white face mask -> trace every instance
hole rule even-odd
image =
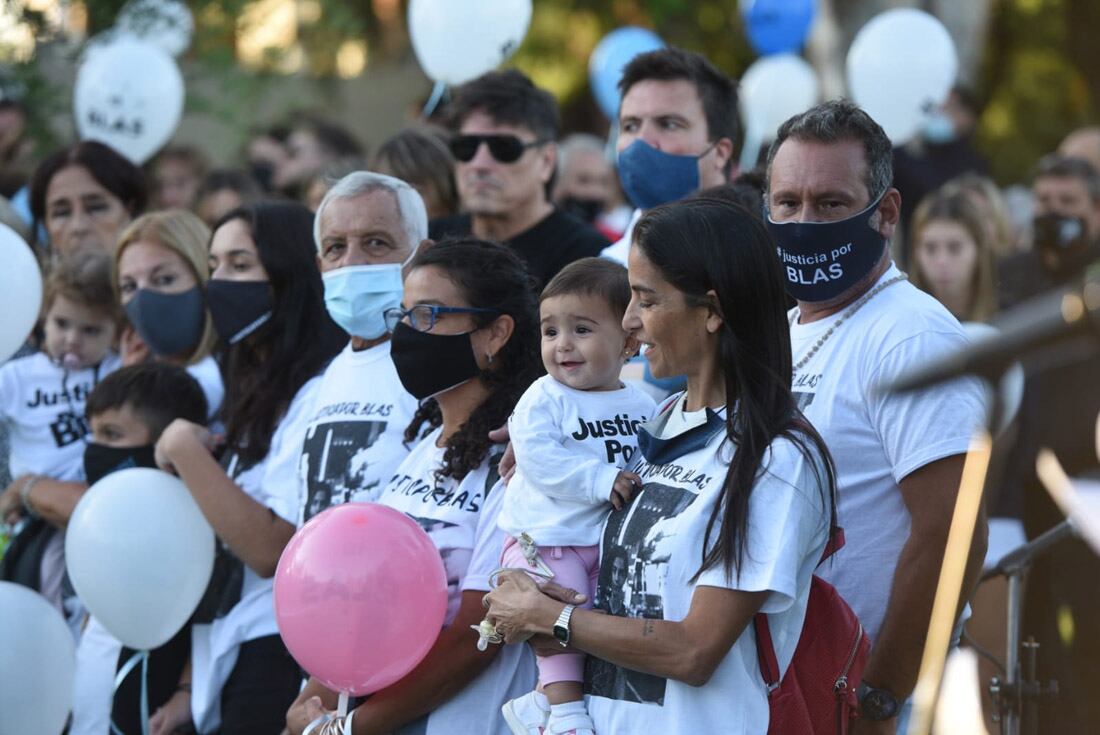
[[[387,332],[384,316],[386,310],[399,306],[403,295],[402,264],[392,264],[349,266],[323,274],[326,307],[333,320],[351,336],[369,340],[378,339]]]

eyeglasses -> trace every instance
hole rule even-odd
[[[493,309],[466,307],[450,307],[425,304],[421,304],[406,310],[396,307],[388,309],[383,312],[386,327],[389,332],[393,332],[398,324],[407,318],[410,324],[416,331],[427,332],[433,328],[440,314],[500,314],[499,310]]]
[[[501,163],[513,163],[521,157],[526,149],[542,145],[549,141],[539,140],[525,143],[514,135],[457,135],[452,138],[449,144],[451,152],[457,160],[465,163],[471,161],[475,156],[482,143],[488,144],[490,153],[495,160]]]

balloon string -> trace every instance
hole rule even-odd
[[[422,111],[422,119],[428,119],[434,113],[442,98],[446,90],[446,86],[445,82],[437,81],[434,86],[431,94]]]
[[[141,663],[141,699],[140,703],[142,730],[143,735],[148,735],[149,712],[148,695],[148,665],[149,651],[138,651],[122,666],[117,675],[114,684],[112,696],[113,700],[123,682],[138,664]],[[111,735],[125,735],[115,724],[112,717],[110,724]]]

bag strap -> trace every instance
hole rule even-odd
[[[780,686],[780,679],[779,668],[769,627],[766,613],[759,613],[754,616],[754,625],[756,637],[758,660],[760,671],[765,683],[769,695]]]
[[[819,565],[824,562],[834,554],[844,547],[845,543],[845,537],[843,527],[835,526],[830,530],[830,535],[819,561]]]
[[[781,678],[777,659],[766,613],[760,612],[755,615],[753,621],[756,637],[758,661],[760,670],[769,694],[780,686]],[[819,565],[838,551],[845,545],[845,538],[843,529],[838,526],[833,526],[830,531],[830,535],[822,554]]]

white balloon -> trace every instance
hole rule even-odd
[[[903,144],[917,133],[927,112],[944,102],[956,80],[958,61],[955,45],[944,25],[930,14],[911,8],[900,8],[881,13],[860,29],[847,54],[847,73],[849,89],[854,101],[882,126],[894,145]]]
[[[122,33],[114,42],[87,53],[77,73],[74,88],[74,113],[80,138],[100,141],[109,145],[137,164],[144,163],[171,138],[181,118],[184,100],[184,82],[176,63],[167,53],[147,41],[137,39]]]
[[[117,16],[116,25],[119,29],[136,37],[154,44],[173,57],[177,57],[189,47],[194,27],[193,17],[185,4],[179,0],[129,0]]]
[[[1006,430],[1018,413],[1024,393],[1025,375],[1022,367],[1019,362],[1014,362],[1004,373],[997,388],[999,394],[1001,417],[995,433],[998,436]],[[973,344],[995,338],[1000,334],[1000,330],[991,325],[978,322],[966,322],[961,325]],[[991,407],[994,396],[992,388],[985,384],[987,405]]]
[[[29,245],[14,230],[0,223],[0,260],[4,265],[0,270],[0,324],[0,362],[9,359],[25,343],[37,320],[41,306],[43,288],[41,272]]]
[[[3,664],[0,668],[0,735],[57,735],[62,732],[72,706],[75,657],[73,635],[58,610],[37,593],[25,587],[13,583],[0,581],[0,648]]]
[[[184,484],[172,475],[150,468],[131,468],[111,473],[91,487],[77,504],[67,528],[65,546],[67,569],[78,596],[105,628],[128,647],[145,651],[161,645],[174,636],[192,615],[208,585],[213,569],[215,541],[213,532]]]
[[[413,49],[421,66],[428,77],[435,81],[453,85],[461,84],[495,68],[512,55],[521,44],[526,34],[532,15],[532,0],[495,0],[489,3],[482,0],[411,0],[408,12],[408,22]]]
[[[779,126],[789,118],[806,110],[818,101],[819,87],[817,77],[812,67],[802,58],[794,54],[779,54],[759,58],[742,74],[739,91],[739,107],[745,130],[745,146],[741,164],[743,168],[751,168],[761,145],[774,139]]]

